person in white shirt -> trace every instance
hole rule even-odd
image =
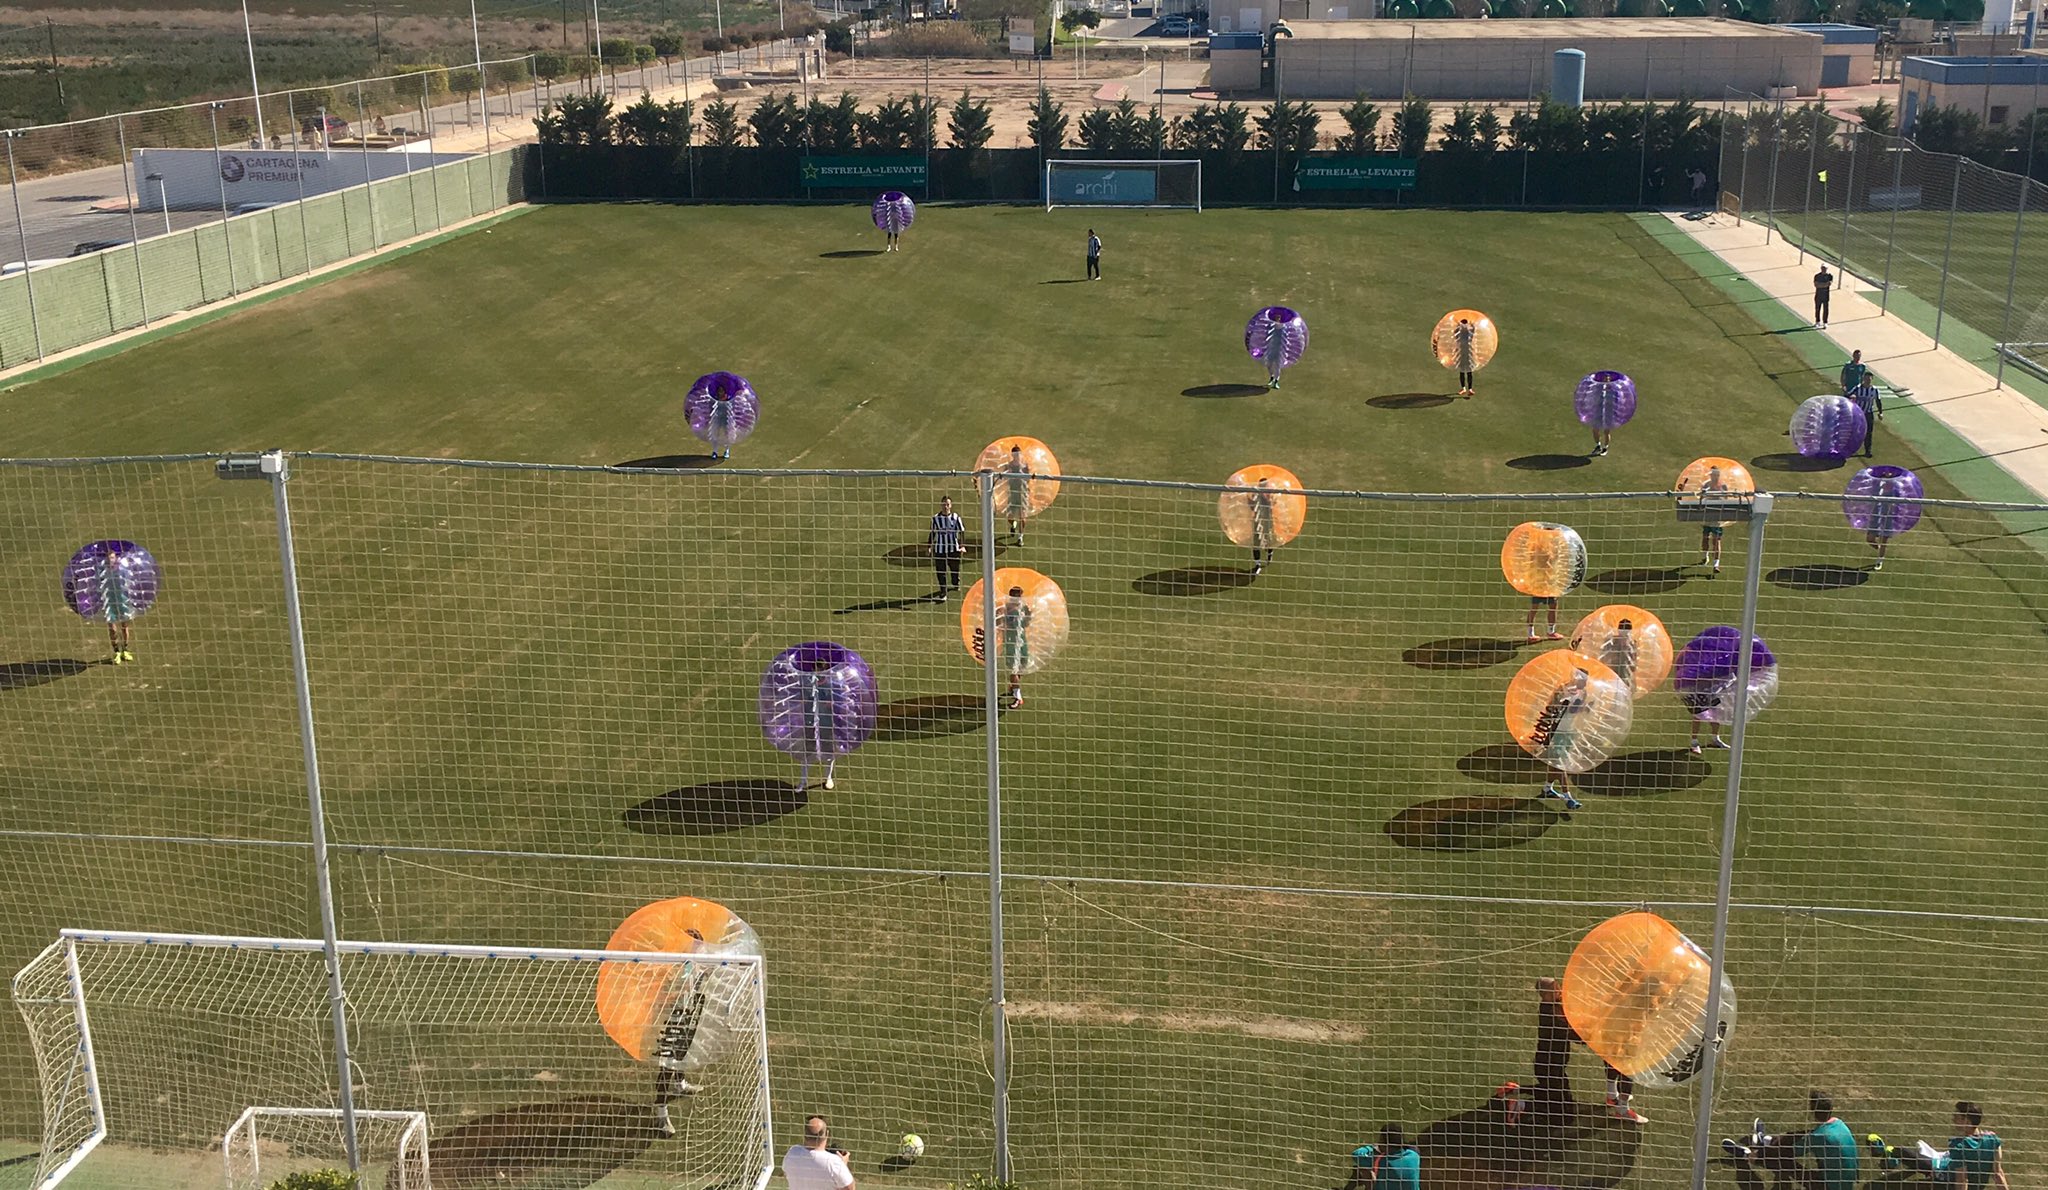
[[[855,1180],[847,1163],[845,1150],[832,1147],[828,1123],[823,1116],[811,1116],[805,1121],[804,1142],[789,1149],[785,1156],[782,1168],[791,1190],[855,1190]]]

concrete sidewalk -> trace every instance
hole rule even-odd
[[[1902,320],[1882,314],[1874,291],[1838,272],[1828,330],[1817,332],[1839,347],[1842,362],[1858,349],[1887,388],[1910,391],[1910,403],[1994,462],[2037,497],[2048,501],[2048,410],[2012,387],[1998,388],[1992,375],[1944,348]],[[1811,318],[1813,276],[1819,261],[1776,235],[1768,236],[1762,226],[1721,214],[1699,221],[1672,212],[1666,216],[1691,239],[1802,319]],[[1888,415],[1901,398],[1887,397]]]

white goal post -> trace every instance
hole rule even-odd
[[[1202,210],[1202,162],[1198,159],[1149,159],[1111,160],[1051,159],[1045,163],[1044,195],[1048,212],[1058,207],[1085,207]]]
[[[225,1172],[231,1190],[313,1166],[345,1166],[353,1148],[367,1187],[406,1190],[495,1183],[514,1173],[586,1184],[618,1172],[681,1187],[765,1188],[773,1169],[763,967],[758,956],[343,941],[330,947],[342,974],[350,1094],[342,1096],[327,978],[328,947],[318,939],[68,930],[14,976],[11,995],[29,1030],[43,1109],[33,1188],[54,1188],[92,1156],[90,1180],[110,1187],[213,1183]],[[642,1061],[615,1039],[622,1016],[646,1041]],[[623,991],[600,1012],[600,971]]]
[[[308,1160],[323,1166],[345,1165],[342,1140],[344,1113],[338,1108],[250,1107],[229,1127],[221,1144],[226,1190],[259,1190],[293,1168],[278,1169],[280,1158],[289,1166],[303,1167]],[[423,1111],[355,1110],[352,1115],[365,1165],[382,1165],[388,1170],[382,1183],[389,1190],[432,1190],[427,1117]],[[390,1137],[388,1144],[368,1139],[373,1135]],[[270,1171],[264,1169],[266,1157],[270,1158]]]

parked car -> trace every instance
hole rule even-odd
[[[69,256],[76,257],[87,255],[97,252],[125,246],[132,242],[127,239],[102,239],[81,242],[75,245]]]
[[[1180,37],[1191,36],[1192,22],[1186,14],[1176,13],[1167,15],[1158,21],[1157,28],[1161,36]]]

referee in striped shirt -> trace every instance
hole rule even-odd
[[[1864,413],[1867,425],[1862,454],[1864,458],[1873,458],[1875,430],[1883,415],[1883,403],[1881,393],[1871,373],[1866,369],[1855,386],[1849,389],[1846,394]]]
[[[962,518],[954,511],[951,497],[942,497],[939,511],[932,516],[928,538],[929,551],[932,557],[938,586],[936,598],[941,602],[946,602],[948,591],[959,589],[964,549],[964,524]]]

